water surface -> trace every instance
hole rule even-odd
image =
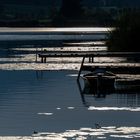
[[[1,85],[0,92],[0,129],[0,135],[13,136],[30,136],[34,131],[43,132],[54,132],[61,133],[67,130],[78,130],[84,128],[91,128],[91,132],[96,130],[95,124],[97,123],[101,125],[101,127],[107,127],[114,126],[116,129],[122,127],[130,127],[139,128],[140,101],[139,93],[127,94],[111,94],[104,98],[96,98],[92,96],[85,95],[85,99],[88,105],[83,104],[82,100],[77,84],[75,76],[71,76],[77,73],[76,71],[13,71],[0,71],[0,75],[1,79],[0,84]],[[112,128],[107,132],[111,134]],[[107,138],[106,134],[103,135]],[[88,133],[90,134],[90,130]]]
[[[75,46],[70,47],[66,46],[60,47],[44,46],[40,48],[31,43],[29,45],[26,39],[30,36],[30,39],[36,42],[38,37],[50,34],[58,37],[56,40],[60,37],[60,30],[65,33],[64,37],[70,33],[70,37],[75,31],[79,33],[87,32],[90,37],[93,30],[91,32],[84,28],[80,29],[50,29],[52,30],[46,29],[9,29],[0,29],[0,38],[1,42],[0,53],[0,127],[0,136],[11,136],[9,137],[0,137],[0,139],[23,139],[28,140],[26,139],[66,140],[70,140],[74,139],[79,140],[88,139],[86,140],[99,139],[117,140],[120,139],[129,139],[138,140],[140,137],[140,123],[139,119],[140,111],[140,95],[139,91],[131,92],[122,92],[121,94],[115,93],[107,94],[105,98],[98,98],[91,95],[81,95],[76,79],[77,74],[80,67],[81,58],[62,58],[48,59],[46,64],[41,64],[39,59],[36,63],[36,55],[35,53],[36,49],[58,50],[69,51],[73,50],[76,51],[98,51],[98,49],[106,49],[106,46],[101,46],[104,48],[99,48],[96,45],[97,42],[65,42],[67,43],[71,43]],[[104,58],[100,60],[102,63],[105,61],[118,63],[123,60],[119,58],[114,59],[106,58],[106,61]],[[97,27],[94,32],[106,32],[106,29],[102,29],[98,30]],[[26,44],[18,44],[17,38],[22,40]],[[9,42],[7,45],[7,39],[10,34],[9,40],[15,39],[15,42]],[[83,46],[85,43],[89,45],[94,44],[93,46]],[[134,75],[129,75],[130,78],[135,78]],[[97,57],[94,61],[100,61]],[[39,133],[33,135],[34,131]],[[83,88],[83,81],[80,82]],[[18,36],[16,39],[14,35]],[[39,38],[40,41],[43,38]],[[128,75],[124,76],[128,78]]]

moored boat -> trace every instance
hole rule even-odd
[[[99,96],[105,96],[107,94],[113,93],[113,92],[117,93],[121,93],[122,92],[127,91],[127,93],[137,92],[140,91],[140,79],[132,79],[128,78],[118,77],[114,74],[110,72],[106,71],[104,72],[100,71],[96,71],[94,72],[93,72],[83,75],[84,83],[85,83],[83,93],[86,94],[93,94]]]
[[[94,94],[99,95],[99,96],[103,94],[103,95],[107,93],[112,92],[115,90],[115,86],[114,85],[116,76],[113,73],[105,71],[106,72],[102,71],[97,71],[83,75],[83,78],[85,82],[85,85],[84,92],[88,94]]]

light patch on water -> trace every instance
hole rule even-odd
[[[118,128],[117,129],[117,130],[125,134],[133,133],[137,133],[140,134],[140,128],[138,127],[129,127],[129,130],[128,127],[120,127]]]
[[[36,52],[39,51],[96,51],[94,52],[99,51],[106,51],[107,49],[108,48],[104,45],[99,47],[97,46],[83,47],[85,46],[76,46],[76,45],[72,47],[64,47],[66,46],[60,47],[42,47],[44,48],[40,47],[37,47],[33,46],[32,48],[28,47],[30,48],[22,47],[18,48],[14,48],[11,50],[18,51],[29,51],[27,52],[32,51]]]
[[[116,129],[116,126],[109,126],[107,127],[101,127],[104,129]]]
[[[37,48],[39,52],[39,50],[42,51],[40,50],[53,51],[84,51],[82,52],[87,51],[96,51],[94,52],[99,51],[106,51],[107,49],[107,47],[105,46],[99,46],[101,47],[95,46],[85,47],[83,46],[79,47],[81,46],[76,46],[76,45],[72,47],[64,47],[66,46],[62,47],[52,47],[48,48],[50,47],[44,48],[39,48],[41,49]],[[23,49],[25,50],[24,47]]]
[[[54,135],[50,133],[51,134],[48,134],[46,138],[50,135],[54,137],[57,136],[55,137],[59,136],[60,140],[62,139],[60,138],[66,138],[67,140],[71,138],[71,139],[76,138],[74,139],[79,139],[81,138],[86,139],[91,138],[104,139],[108,137],[107,135],[109,135],[109,137],[114,137],[116,138],[120,136],[120,138],[125,138],[125,139],[138,137],[140,133],[140,127],[118,127],[118,128],[114,126],[110,126],[108,127],[104,127],[100,129],[90,128],[81,128],[78,130],[68,130],[62,133],[54,133]]]
[[[68,43],[64,43],[64,45],[105,45],[105,41],[93,41],[85,42],[87,41],[83,42],[76,42],[72,43],[74,42]]]
[[[0,69],[3,70],[79,70],[80,67],[80,63],[79,65],[77,64],[72,63],[70,64],[60,63],[62,64],[52,63],[54,64],[50,63],[49,64],[47,63],[48,64],[43,63],[45,64],[39,63],[17,63],[9,64],[11,63],[7,64],[6,63],[4,64],[0,64]]]
[[[67,109],[68,109],[72,110],[76,108],[74,107],[67,107]]]
[[[61,110],[61,108],[59,107],[56,108],[57,110]]]
[[[79,140],[83,140],[100,139],[111,139],[116,138],[127,139],[125,140],[132,138],[130,139],[140,138],[140,127],[122,127],[108,126],[106,127],[101,127],[101,129],[91,128],[81,128],[78,130],[67,130],[64,132],[59,133],[53,132],[39,132],[36,134],[31,135],[33,136],[25,137],[19,137],[21,136],[15,137],[0,137],[0,140],[29,140],[33,139],[40,140],[74,140],[72,139]]]
[[[77,77],[79,75],[77,74],[68,74],[67,76],[73,77]]]
[[[43,115],[50,116],[54,114],[52,113],[36,113],[39,115]]]
[[[129,111],[136,112],[140,112],[140,107],[100,107],[90,106],[88,109],[88,110],[93,111],[97,110],[100,111]]]
[[[71,35],[61,35],[63,34],[56,35],[50,34],[46,35],[48,34],[44,35],[38,35],[32,34],[34,35],[27,35],[29,34],[25,35],[21,34],[15,35],[16,34],[12,35],[10,34],[8,35],[0,35],[0,41],[32,41],[41,40],[39,41],[46,40],[44,41],[49,40],[49,41],[52,40],[52,41],[55,40],[53,41],[60,40],[86,40],[84,39],[89,40],[93,40],[93,39],[97,40],[98,38],[105,39],[106,36],[102,34],[102,35],[95,34],[95,35],[90,34],[76,35],[77,34],[73,35],[75,34]]]
[[[122,135],[118,134],[120,135],[111,135],[111,137],[120,138],[122,138],[131,139],[135,137],[132,135]]]
[[[64,58],[59,58],[47,59],[47,63],[36,63],[35,61],[35,57],[34,55],[34,59],[31,57],[27,57],[26,55],[26,58],[9,58],[11,59],[7,58],[0,58],[0,62],[3,62],[1,63],[0,64],[0,69],[3,70],[79,70],[80,68],[82,58],[76,58],[78,59],[72,58],[68,59]],[[102,66],[101,67],[106,65],[106,63],[102,64],[100,62],[100,64],[98,63],[98,66]],[[131,66],[134,66],[139,67],[140,64],[131,64]],[[116,65],[110,64],[108,63],[109,66],[114,66]],[[97,65],[97,63],[91,64],[94,65],[92,66]],[[117,65],[119,66],[119,64],[115,64]],[[126,67],[127,65],[126,63],[126,65],[124,64]],[[38,61],[40,61],[39,59]]]
[[[106,139],[106,137],[97,137],[97,139]]]
[[[43,48],[23,48],[23,46],[20,48],[15,48],[15,51],[28,51],[26,52],[34,51],[34,54],[27,53],[26,55],[14,55],[14,57],[8,56],[11,58],[4,57],[6,58],[0,58],[0,69],[3,70],[79,70],[81,65],[82,59],[81,57],[77,58],[47,58],[47,62],[45,63],[41,63],[41,59],[37,57],[37,59],[36,60],[36,55],[35,53],[36,49],[39,51],[45,49],[48,51],[88,51],[100,51],[105,49],[107,48],[101,47],[85,47],[81,46],[75,47],[57,47],[51,48],[53,47]],[[124,64],[119,63],[121,60],[122,62],[122,58],[116,58],[114,59],[105,57],[101,58],[95,57],[94,59],[94,63],[87,63],[89,62],[89,58],[86,58],[85,60],[85,64],[91,65],[95,66],[94,65],[102,66],[104,67],[105,65],[112,66],[122,66],[120,65],[127,66],[129,65],[139,67],[140,65],[139,63],[122,63]],[[112,63],[114,62],[118,62],[118,63]],[[37,64],[36,62],[37,61]]]
[[[99,27],[75,27],[77,28],[73,27],[65,28],[67,27],[63,28],[52,28],[51,32],[52,31],[54,31],[61,32],[59,31],[66,32],[107,32],[113,30],[113,28],[109,28]]]
[[[106,47],[79,47],[75,46],[77,47],[57,47],[51,48],[53,47],[47,48],[25,48],[21,47],[13,49],[11,50],[18,51],[16,52],[21,51],[22,54],[22,51],[26,51],[27,54],[23,55],[24,54],[17,55],[13,55],[14,57],[9,56],[7,59],[7,57],[3,58],[0,58],[0,69],[5,70],[67,70],[65,69],[72,70],[79,70],[82,59],[82,58],[47,58],[47,63],[45,64],[40,63],[41,61],[41,59],[37,57],[36,59],[36,53],[35,55],[36,50],[39,51],[45,50],[50,51],[84,51],[100,51],[106,49]],[[30,51],[35,53],[34,54],[30,53]],[[38,63],[35,62],[37,61]],[[10,55],[12,55],[11,53]]]
[[[29,32],[33,33],[31,32],[36,33],[40,32],[44,33],[43,32],[47,33],[49,32],[53,33],[58,32],[69,32],[67,33],[74,32],[83,32],[81,33],[86,32],[107,32],[113,30],[114,28],[97,27],[75,27],[77,28],[73,27],[66,27],[58,28],[50,27],[52,28],[48,27],[50,28],[42,27],[33,28],[35,27],[29,28],[13,28],[13,27],[11,28],[7,27],[9,28],[5,27],[5,28],[3,27],[1,28],[0,29],[0,33],[4,32],[9,33],[13,32],[16,33],[20,32],[24,32],[31,33]]]

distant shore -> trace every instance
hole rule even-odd
[[[64,21],[60,19],[61,20],[55,21],[54,21],[50,19],[46,20],[0,20],[0,27],[98,27],[96,26],[101,27],[111,26],[115,25],[111,22],[109,23],[110,22],[106,23],[99,22],[92,20],[68,20]]]

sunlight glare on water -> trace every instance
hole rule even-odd
[[[129,111],[136,112],[140,112],[140,107],[135,107],[137,108],[133,107],[98,107],[90,106],[88,109],[88,110],[93,111],[97,110],[100,111]]]
[[[10,135],[5,137],[0,136],[0,140],[76,140],[108,139],[113,140],[124,139],[122,140],[132,139],[136,140],[140,138],[139,116],[140,108],[140,99],[137,93],[133,95],[119,94],[110,94],[103,98],[98,98],[88,95],[83,100],[83,96],[80,93],[76,81],[78,70],[80,69],[82,58],[47,58],[47,63],[41,63],[41,59],[37,57],[36,61],[36,50],[57,51],[95,51],[93,52],[102,51],[108,51],[104,41],[100,42],[95,41],[94,39],[100,39],[95,35],[97,34],[109,32],[110,28],[23,28],[0,28],[0,40],[5,43],[10,42],[8,45],[1,48],[0,67],[1,84],[0,93],[0,134]],[[22,44],[16,46],[9,44],[21,40],[26,43],[30,40],[34,42],[38,40],[42,43],[42,39],[48,41],[49,39],[53,42],[57,40],[62,41],[61,39],[68,40],[68,42],[62,42],[62,46],[58,47],[58,46],[53,47],[48,45],[38,48],[33,44],[25,46]],[[126,60],[119,58],[101,58],[95,57],[93,66],[99,62],[100,62],[100,66],[104,66],[105,61],[109,66],[116,65],[121,65],[120,62]],[[136,75],[124,75],[125,77],[130,79],[139,78],[140,76]],[[139,63],[131,63],[131,65],[138,66],[140,65]],[[89,59],[86,59],[85,64],[89,65]],[[100,127],[96,127],[95,123],[99,124]],[[96,37],[93,39],[92,32]],[[128,63],[123,63],[123,65],[128,65]],[[89,39],[90,40],[82,41],[85,39]],[[82,33],[86,33],[85,37]],[[74,38],[74,42],[70,40]],[[73,45],[71,46],[64,46],[66,45]],[[85,104],[86,101],[87,107]]]
[[[28,136],[20,137],[0,137],[0,139],[9,140],[30,140],[34,139],[39,140],[74,140],[72,139],[79,140],[85,140],[102,139],[106,139],[108,138],[112,140],[117,140],[119,138],[126,140],[129,139],[140,138],[140,127],[121,127],[110,126],[106,127],[101,127],[100,129],[92,128],[81,128],[78,130],[65,130],[67,131],[60,133],[52,132],[39,132],[36,134],[31,135],[33,136],[26,137]],[[109,138],[108,136],[109,134]]]
[[[45,28],[41,27],[43,28],[0,28],[0,33],[3,32],[8,32],[6,33],[11,32],[106,32],[112,30],[113,28],[95,27],[91,28],[93,27],[74,27],[76,28],[72,27],[66,28],[67,27],[63,28]]]

